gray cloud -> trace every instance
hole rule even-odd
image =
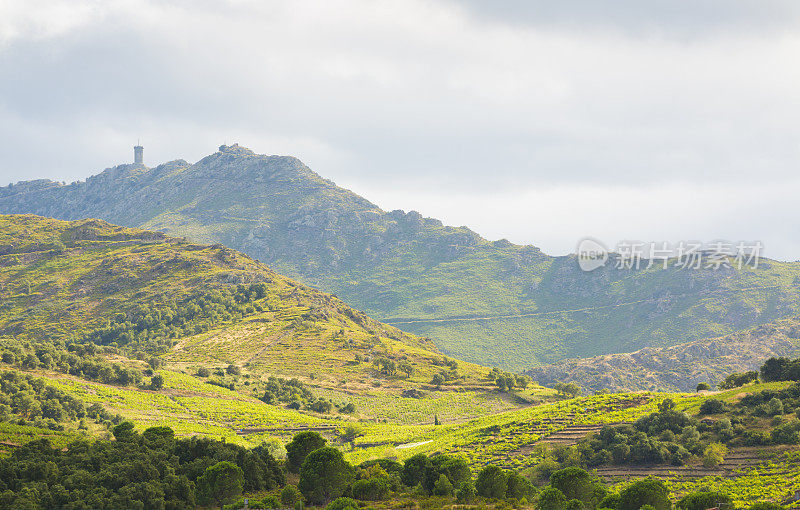
[[[770,33],[795,30],[800,19],[800,4],[792,0],[696,0],[689,2],[669,0],[616,0],[612,1],[568,0],[554,2],[546,0],[501,0],[493,2],[478,0],[454,0],[455,4],[465,7],[477,17],[505,23],[525,25],[546,28],[555,26],[599,31],[604,30],[619,31],[644,37],[661,36],[684,38],[705,38],[729,31]]]
[[[354,188],[394,190],[391,202],[435,189],[461,196],[589,186],[604,194],[612,185],[624,185],[629,195],[647,196],[655,186],[678,182],[688,190],[723,182],[746,188],[749,182],[774,183],[776,192],[793,178],[800,151],[799,3],[788,1],[741,2],[702,0],[697,2],[583,1],[579,2],[377,1],[349,0],[276,2],[45,1],[36,8],[0,3],[0,183],[40,177],[71,181],[131,158],[131,145],[142,136],[148,164],[179,158],[195,161],[224,143],[238,142],[259,152],[296,155],[322,174]],[[621,209],[615,217],[622,237],[633,228]],[[535,229],[526,237],[514,226],[513,240],[539,243]],[[450,218],[471,217],[457,200]],[[708,232],[722,230],[721,218],[708,219]],[[501,236],[503,218],[484,228]]]

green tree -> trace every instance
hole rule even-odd
[[[501,499],[505,497],[507,489],[507,475],[505,471],[495,465],[490,465],[483,468],[479,473],[475,484],[477,492],[480,496],[491,498]]]
[[[506,497],[520,500],[523,498],[529,498],[533,492],[533,487],[527,479],[521,475],[515,472],[508,473]]]
[[[287,467],[290,472],[298,473],[301,466],[309,453],[325,446],[326,440],[318,433],[314,431],[304,431],[295,435],[292,440],[286,445],[287,457]]]
[[[724,457],[727,453],[727,447],[720,443],[710,443],[703,453],[703,465],[708,468],[715,467],[722,463],[724,461]]]
[[[302,464],[300,471],[300,479],[298,487],[301,492],[312,504],[323,504],[343,495],[354,479],[354,469],[343,457],[342,453],[338,450],[330,447],[323,447],[309,453]]]
[[[134,439],[137,435],[134,429],[133,423],[126,421],[114,427],[112,432],[116,440],[121,442],[130,441]]]
[[[356,425],[352,424],[348,424],[345,428],[340,435],[342,441],[351,445],[351,449],[355,449],[355,440],[359,437],[364,435],[363,429]]]
[[[302,495],[298,488],[294,485],[288,484],[281,490],[281,502],[284,506],[292,508],[298,503],[302,501]]]
[[[424,454],[418,454],[411,457],[405,461],[401,477],[402,483],[408,487],[414,487],[422,483],[425,479],[426,473],[430,467],[430,459]]]
[[[590,501],[592,497],[593,491],[595,485],[587,471],[578,467],[569,467],[555,472],[550,476],[550,482],[551,486],[560,490],[568,500],[578,499],[584,502]]]
[[[696,390],[698,392],[703,391],[707,391],[711,389],[710,385],[706,382],[702,382],[697,385]]]
[[[663,481],[649,477],[638,481],[627,487],[620,492],[620,498],[618,510],[638,510],[645,505],[651,505],[657,510],[668,510],[672,507],[669,497],[669,492]]]
[[[438,479],[435,483],[433,489],[433,494],[441,496],[448,496],[452,495],[453,491],[453,485],[450,481],[448,477],[444,473],[440,474]]]
[[[202,501],[215,503],[221,508],[228,501],[242,493],[244,484],[244,474],[241,468],[235,464],[227,461],[222,461],[208,467],[201,476],[197,479],[197,489]]]
[[[164,379],[162,375],[158,374],[155,374],[151,379],[151,383],[150,385],[151,389],[157,391],[162,389],[164,385]]]
[[[540,492],[537,501],[537,510],[564,510],[567,500],[564,494],[559,489],[549,486]]]
[[[405,360],[401,361],[398,365],[398,369],[405,374],[406,377],[411,377],[411,376],[414,372],[414,368],[411,363]]]
[[[462,483],[456,492],[456,498],[459,503],[471,503],[474,499],[477,494],[477,492],[473,483],[470,479],[469,481],[462,482]]]

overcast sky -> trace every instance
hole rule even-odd
[[[796,0],[620,0],[616,1],[452,0],[189,1],[153,2],[140,0],[66,1],[0,0],[0,184],[41,177],[72,182],[132,158],[132,145],[141,137],[149,165],[180,158],[195,162],[221,144],[237,142],[261,153],[295,155],[321,174],[387,208],[415,209],[451,224],[469,226],[485,236],[534,244],[555,255],[570,252],[582,236],[591,235],[612,244],[621,239],[664,241],[729,239],[763,241],[768,256],[800,260],[800,215],[796,211],[800,186],[800,6]]]

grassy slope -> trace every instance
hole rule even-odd
[[[205,242],[220,242],[268,263],[278,271],[333,292],[374,317],[395,321],[405,330],[433,338],[442,351],[468,361],[515,370],[558,360],[671,345],[721,335],[799,313],[798,264],[768,261],[755,270],[713,272],[664,270],[619,271],[606,269],[587,274],[579,271],[573,259],[548,257],[534,247],[487,241],[465,227],[452,228],[414,213],[384,212],[370,202],[321,178],[294,158],[258,155],[240,147],[228,147],[192,165],[179,160],[153,169],[128,165],[109,170],[82,183],[67,185],[43,182],[0,189],[0,211],[32,212],[70,219],[93,216],[132,226],[142,226]],[[539,314],[521,318],[469,321],[407,322],[402,319],[425,320],[443,318],[496,316],[512,314]],[[587,308],[582,312],[553,312]]]
[[[161,234],[118,227],[95,220],[67,222],[32,216],[0,216],[0,245],[4,246],[0,261],[0,285],[3,295],[0,332],[20,338],[51,338],[77,341],[99,328],[103,328],[120,313],[130,313],[139,302],[154,306],[199,291],[207,292],[260,281],[267,285],[267,295],[256,303],[263,311],[252,310],[243,317],[216,320],[211,330],[177,339],[178,345],[165,357],[188,366],[237,363],[258,374],[300,375],[325,374],[330,384],[340,385],[343,379],[365,379],[379,376],[370,363],[354,363],[355,355],[406,357],[415,369],[411,382],[426,383],[438,368],[432,364],[443,358],[428,341],[374,321],[330,296],[281,276],[264,265],[224,247],[197,245]],[[480,379],[488,369],[462,362],[459,367],[467,382]],[[397,384],[398,377],[385,377],[387,384]]]

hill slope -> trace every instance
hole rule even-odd
[[[644,390],[651,391],[693,391],[699,382],[707,382],[716,385],[730,373],[757,370],[769,357],[796,356],[798,352],[798,339],[800,335],[800,317],[792,317],[719,338],[706,339],[664,348],[645,348],[631,353],[611,354],[588,358],[564,360],[558,363],[534,368],[525,372],[541,384],[551,385],[557,382],[574,382],[593,390],[630,391]]]
[[[443,352],[477,363],[520,369],[570,358],[632,351],[645,347],[661,347],[722,335],[800,313],[799,264],[768,261],[753,269],[714,271],[683,271],[675,269],[621,270],[608,267],[589,273],[581,272],[572,257],[549,257],[533,246],[518,246],[505,241],[490,242],[465,227],[449,227],[415,212],[383,211],[369,201],[320,177],[295,158],[259,155],[237,145],[224,147],[194,164],[178,160],[151,169],[140,165],[122,165],[80,182],[65,185],[49,181],[29,181],[0,189],[0,212],[40,214],[65,219],[99,217],[112,222],[188,237],[196,242],[221,243],[271,265],[280,272],[339,295],[350,304],[403,329],[432,338]]]
[[[115,345],[128,353],[147,352],[159,354],[183,367],[192,366],[239,364],[253,373],[308,377],[320,374],[320,383],[340,384],[343,377],[398,378],[392,374],[380,374],[372,364],[357,360],[383,357],[411,364],[414,373],[402,383],[427,383],[443,363],[443,356],[426,340],[384,325],[347,306],[336,298],[283,277],[261,263],[223,246],[198,245],[157,233],[115,226],[95,219],[68,222],[28,215],[0,215],[0,288],[2,292],[0,335],[68,343],[89,340],[106,345]],[[468,379],[488,370],[460,362],[460,373]]]

